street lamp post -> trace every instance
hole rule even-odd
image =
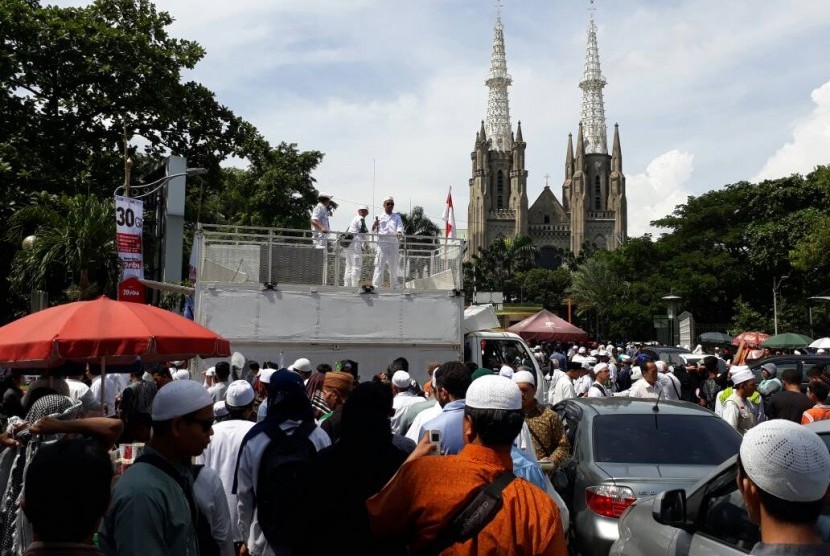
[[[667,314],[670,333],[670,340],[669,345],[674,346],[675,345],[674,322],[676,314],[677,302],[682,298],[679,296],[670,294],[660,298],[667,304]]]
[[[785,275],[776,281],[776,277],[773,277],[773,289],[772,287],[773,295],[774,323],[774,334],[777,335],[778,333],[777,308],[777,295],[782,283],[790,276]]]

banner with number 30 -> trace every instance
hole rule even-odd
[[[142,243],[143,221],[143,201],[137,199],[120,196],[115,196],[116,234],[118,254],[123,266],[121,281],[132,277],[143,278],[143,248]]]

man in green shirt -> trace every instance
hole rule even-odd
[[[142,457],[124,473],[114,486],[111,505],[103,521],[99,535],[100,547],[107,556],[137,556],[171,554],[182,556],[195,556],[199,555],[196,527],[198,516],[192,501],[193,478],[190,469],[191,458],[200,455],[211,439],[213,418],[213,399],[201,385],[191,380],[174,381],[159,390],[152,404],[153,436]]]

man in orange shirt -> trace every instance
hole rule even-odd
[[[472,383],[467,391],[463,428],[466,445],[457,456],[428,456],[434,449],[425,435],[412,455],[385,487],[367,502],[372,532],[377,538],[396,539],[410,546],[410,554],[417,555],[436,548],[431,544],[460,510],[467,506],[469,498],[483,486],[491,483],[506,470],[512,470],[511,444],[522,428],[523,418],[520,389],[510,380],[496,375],[482,377]],[[558,509],[548,495],[525,480],[516,478],[501,493],[503,505],[489,522],[471,538],[451,544],[439,553],[445,555],[498,554],[508,556],[537,555],[566,556],[567,550]]]
[[[809,384],[807,393],[808,397],[815,405],[811,408],[805,411],[802,416],[801,424],[806,424],[817,421],[830,419],[830,405],[827,404],[827,399],[830,392],[830,388],[825,383],[818,381],[813,381]]]

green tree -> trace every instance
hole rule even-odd
[[[534,268],[525,272],[517,273],[517,280],[521,286],[523,301],[534,302],[558,310],[564,304],[566,291],[571,283],[571,274],[565,267],[553,270]]]
[[[615,271],[607,258],[599,254],[587,260],[571,275],[571,283],[568,293],[575,305],[577,315],[583,316],[590,312],[595,318],[594,337],[605,337],[609,331],[609,315],[612,304],[622,297],[626,289],[626,285]]]
[[[404,213],[400,213],[401,218],[404,225],[404,234],[407,236],[415,236],[432,239],[440,236],[441,230],[424,212],[423,206],[415,206],[410,214]]]
[[[18,211],[13,215],[7,237],[10,241],[19,242],[25,235],[34,234],[35,238],[31,248],[18,251],[12,263],[10,281],[14,294],[25,295],[33,289],[42,289],[48,291],[52,300],[61,301],[63,297],[64,286],[68,285],[71,291],[77,289],[77,296],[70,295],[70,299],[87,299],[94,294],[105,293],[112,295],[118,277],[119,265],[115,242],[114,206],[112,201],[101,199],[93,195],[81,195],[56,197],[43,195],[34,203]]]
[[[467,274],[465,278],[466,283],[475,283],[476,289],[484,291],[499,291],[504,293],[506,300],[511,301],[517,299],[520,295],[521,288],[515,277],[520,273],[525,272],[537,266],[538,250],[530,237],[521,235],[511,239],[502,238],[495,240],[487,247],[479,249],[478,253],[472,255],[470,263],[466,268]]]

